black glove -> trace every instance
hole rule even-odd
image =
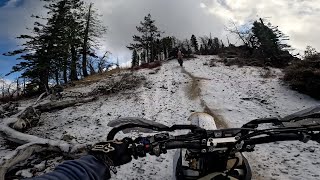
[[[131,161],[132,159],[131,154],[129,148],[130,143],[130,139],[125,139],[121,141],[116,140],[112,141],[101,142],[96,144],[95,144],[89,152],[89,154],[93,155],[94,156],[108,166],[119,166],[127,163]]]

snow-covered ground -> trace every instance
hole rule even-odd
[[[283,116],[307,107],[319,104],[319,102],[291,90],[280,82],[281,72],[274,68],[274,78],[261,78],[262,69],[250,67],[237,68],[224,66],[218,63],[216,67],[205,66],[204,63],[212,59],[219,59],[215,56],[200,56],[196,59],[185,61],[185,69],[180,68],[176,61],[165,62],[157,73],[153,74],[154,70],[141,70],[134,73],[138,75],[144,75],[147,79],[146,83],[134,91],[129,91],[107,96],[101,96],[97,101],[74,107],[67,108],[58,112],[41,114],[41,126],[32,128],[28,133],[51,139],[64,139],[80,143],[89,142],[96,142],[105,140],[110,129],[107,125],[110,121],[120,117],[141,117],[153,120],[167,125],[180,124],[189,124],[187,118],[193,112],[202,112],[208,107],[231,127],[239,127],[250,120],[261,117],[276,116]],[[247,154],[252,167],[255,179],[320,179],[320,158],[318,145],[314,143],[305,144],[298,142],[289,142],[287,143],[275,143],[258,146],[255,152]],[[172,179],[172,160],[174,152],[170,151],[165,155],[158,157],[149,156],[138,160],[134,160],[130,163],[119,168],[117,176],[113,175],[112,179]],[[100,82],[87,86],[73,88],[69,91],[78,92],[89,92],[99,85],[107,84],[107,80],[101,80]],[[199,96],[195,97],[191,96],[189,90],[194,85],[190,75],[197,77],[197,86],[201,89]],[[5,154],[4,148],[0,146],[0,153]],[[119,138],[125,136],[120,134]]]
[[[284,116],[295,112],[299,110],[319,104],[320,102],[291,90],[281,82],[282,73],[277,69],[272,69],[272,73],[274,77],[268,78],[261,77],[265,70],[261,68],[247,67],[239,68],[235,66],[227,67],[216,62],[216,67],[203,66],[204,63],[213,58],[218,59],[217,57],[200,56],[199,59],[185,62],[185,69],[195,76],[207,78],[212,80],[205,80],[201,82],[201,97],[214,112],[222,116],[230,127],[239,127],[243,124],[253,119],[272,116]],[[285,142],[283,143],[274,143],[257,146],[255,152],[247,154],[252,167],[253,173],[255,179],[320,179],[320,162],[319,145],[313,142],[309,142],[306,144],[299,142]]]

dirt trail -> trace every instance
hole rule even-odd
[[[188,96],[190,100],[200,99],[201,105],[204,109],[204,112],[209,114],[214,117],[215,121],[216,124],[219,129],[228,128],[228,126],[223,117],[212,108],[209,107],[206,103],[204,99],[202,99],[201,94],[201,80],[209,80],[211,79],[201,77],[197,77],[192,74],[184,69],[183,67],[181,71],[181,72],[187,75],[191,78],[191,83],[186,89],[187,96]]]

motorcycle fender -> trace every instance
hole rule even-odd
[[[195,125],[207,130],[216,130],[217,128],[216,124],[213,117],[210,115],[206,113],[202,113],[196,112],[197,113],[193,113],[188,119],[191,123],[193,125]]]

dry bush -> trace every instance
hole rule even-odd
[[[100,81],[100,80],[113,75],[123,72],[129,71],[129,69],[127,68],[117,68],[101,73],[97,73],[84,78],[78,81],[72,82],[71,84],[65,85],[66,89],[68,87],[71,87],[79,85],[89,85],[96,82]]]
[[[154,62],[141,64],[140,68],[151,69],[156,68],[162,66],[162,63],[160,61],[156,61]]]
[[[290,62],[296,59],[296,58],[291,55],[288,51],[281,51],[279,55],[269,58],[264,56],[261,50],[251,49],[244,46],[241,46],[237,47],[229,47],[225,48],[223,52],[219,53],[219,58],[223,59],[223,63],[228,66],[234,65],[243,66],[249,66],[264,67],[268,66],[270,67],[283,68],[287,66],[289,62]]]
[[[309,60],[297,61],[293,63],[288,67],[286,68],[284,72],[285,74],[283,80],[289,84],[292,88],[298,91],[309,95],[316,98],[320,99],[320,58],[316,59],[318,60]]]
[[[270,68],[266,67],[267,68],[263,68],[260,72],[260,76],[263,78],[271,78],[275,77],[275,74],[274,73]]]
[[[132,90],[139,87],[146,79],[144,76],[138,76],[131,74],[123,74],[121,78],[115,79],[114,79],[107,84],[103,86],[100,86],[95,89],[90,93],[93,95],[101,94],[106,95],[121,92],[121,91]]]

